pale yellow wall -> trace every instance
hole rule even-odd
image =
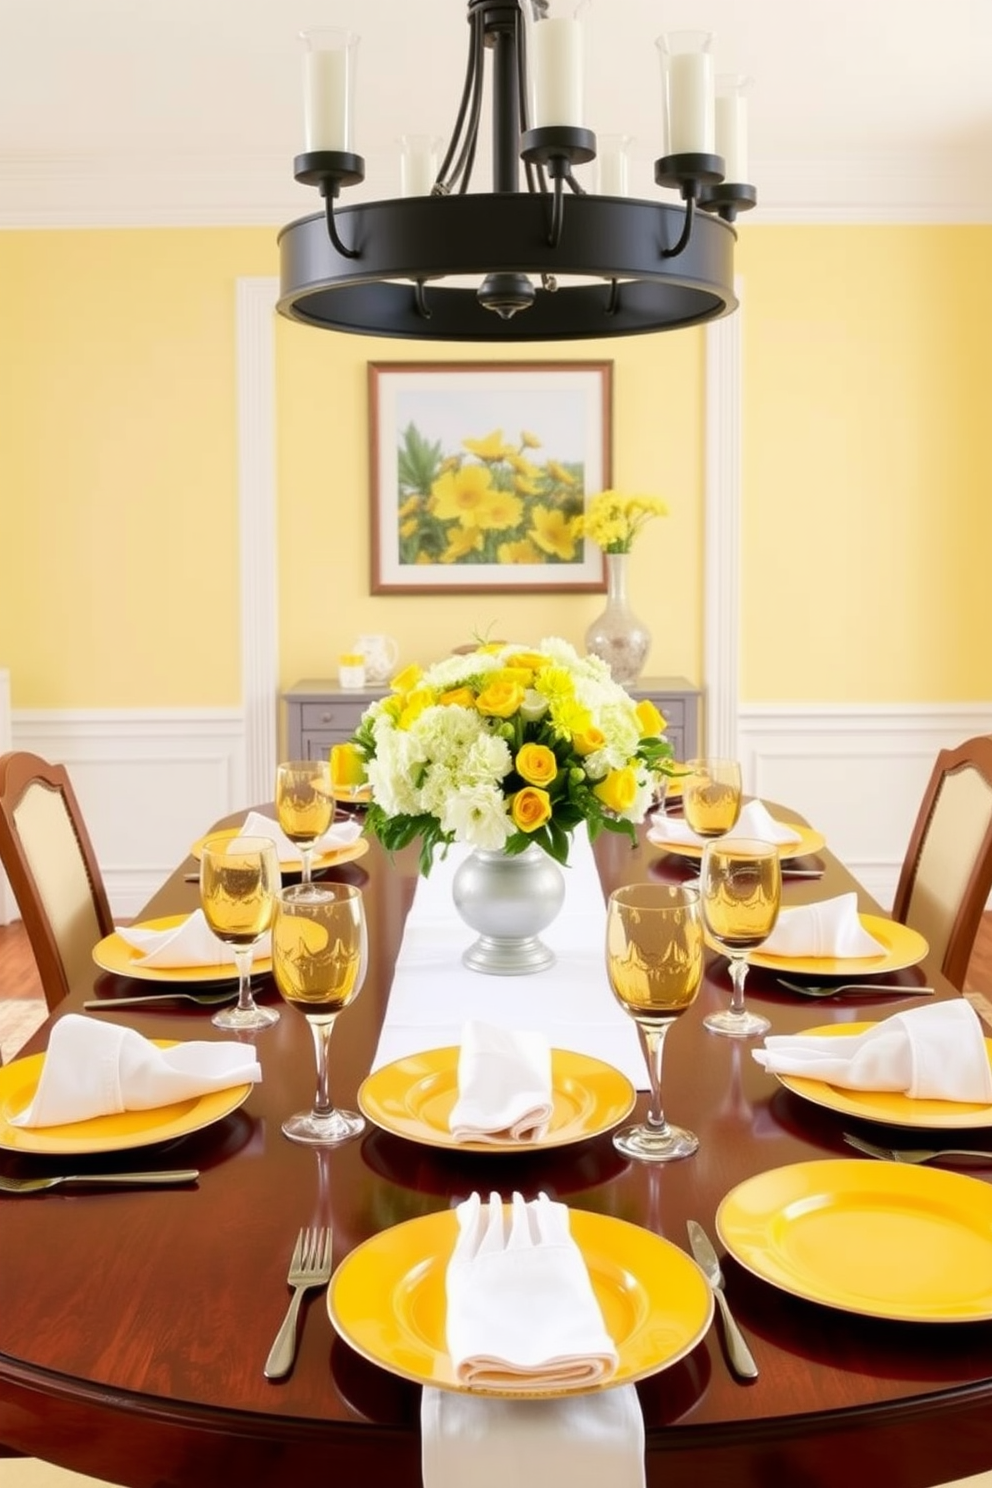
[[[739,268],[744,280],[744,457],[743,690],[745,701],[959,702],[992,698],[988,567],[992,547],[987,420],[992,321],[988,228],[790,228],[742,222]],[[278,272],[274,230],[0,232],[0,665],[10,666],[15,708],[235,706],[239,701],[235,295],[237,277]],[[528,638],[552,631],[578,642],[603,601],[592,595],[370,596],[366,364],[371,361],[482,360],[486,349],[340,337],[279,321],[276,329],[280,683],[333,672],[337,654],[358,631],[385,630],[400,638],[405,659],[427,659],[479,631]],[[655,634],[647,670],[702,679],[701,617],[704,335],[694,330],[665,336],[523,348],[513,359],[612,361],[615,370],[614,485],[664,494],[673,515],[646,528],[633,559],[631,601]]]
[[[992,230],[987,227],[743,227],[739,265],[745,281],[744,398],[743,696],[747,699],[868,703],[972,701],[992,699],[992,275]]]
[[[276,272],[270,232],[171,231],[0,232],[0,663],[10,667],[14,707],[233,706],[240,701],[237,579],[234,276]]]

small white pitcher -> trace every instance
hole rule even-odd
[[[359,635],[353,649],[365,657],[366,680],[374,684],[388,680],[395,668],[399,655],[399,646],[395,639],[384,634]]]

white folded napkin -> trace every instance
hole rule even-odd
[[[504,1145],[538,1139],[545,1134],[553,1110],[550,1041],[538,1031],[514,1031],[471,1019],[463,1026],[457,1070],[458,1097],[449,1118],[449,1129],[456,1140],[484,1142]]]
[[[769,1036],[763,1049],[752,1049],[754,1059],[772,1073],[798,1075],[848,1089],[903,1092],[911,1098],[947,1100],[977,1104],[992,1103],[992,1073],[981,1023],[972,1007],[963,998],[898,1013],[862,1033],[836,1036],[813,1035]]]
[[[9,1119],[12,1125],[27,1127],[62,1125],[128,1110],[147,1110],[261,1079],[261,1069],[250,1046],[236,1041],[195,1041],[159,1048],[133,1029],[68,1013],[53,1026],[35,1098],[23,1112]]]
[[[421,1398],[422,1488],[511,1488],[514,1484],[531,1483],[572,1488],[645,1488],[644,1422],[635,1386],[630,1384],[594,1393],[550,1400],[510,1400],[479,1397],[425,1386]]]
[[[476,1192],[456,1209],[460,1232],[447,1268],[447,1345],[458,1379],[469,1388],[494,1388],[509,1393],[537,1388],[587,1388],[605,1383],[617,1368],[618,1353],[605,1327],[582,1254],[571,1237],[567,1206],[550,1201],[544,1193],[529,1204],[516,1192],[508,1216],[498,1194],[493,1193],[485,1206]]]
[[[249,813],[240,830],[241,835],[270,837],[276,844],[278,856],[281,863],[301,861],[299,845],[286,836],[275,819],[254,811]],[[315,857],[336,851],[350,845],[360,837],[363,829],[362,823],[353,819],[332,822],[331,828],[315,841],[313,852]]]
[[[737,822],[729,836],[754,839],[784,846],[797,844],[803,839],[794,829],[775,820],[760,800],[752,800],[743,807]],[[682,818],[669,816],[662,811],[652,816],[648,836],[649,841],[657,845],[673,844],[705,847],[709,840],[696,834]]]
[[[852,892],[827,900],[781,910],[775,927],[761,947],[761,954],[794,958],[867,958],[885,955],[886,948],[863,928],[858,914],[856,893]]]
[[[233,968],[235,964],[233,947],[219,940],[209,928],[202,910],[198,908],[181,924],[169,929],[151,929],[138,925],[117,927],[117,936],[140,953],[136,963],[144,968],[167,969],[171,968],[200,967],[223,969]],[[270,936],[267,931],[254,946],[255,958],[265,958],[271,954]]]

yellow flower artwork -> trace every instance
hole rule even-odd
[[[602,554],[581,530],[589,494],[604,487],[608,464],[610,364],[461,365],[383,364],[370,368],[373,409],[373,592],[529,588],[602,589]]]

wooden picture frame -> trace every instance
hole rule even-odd
[[[590,497],[611,485],[612,362],[369,363],[372,594],[545,591],[596,592],[605,588],[604,557],[596,545],[573,535],[574,520]]]

